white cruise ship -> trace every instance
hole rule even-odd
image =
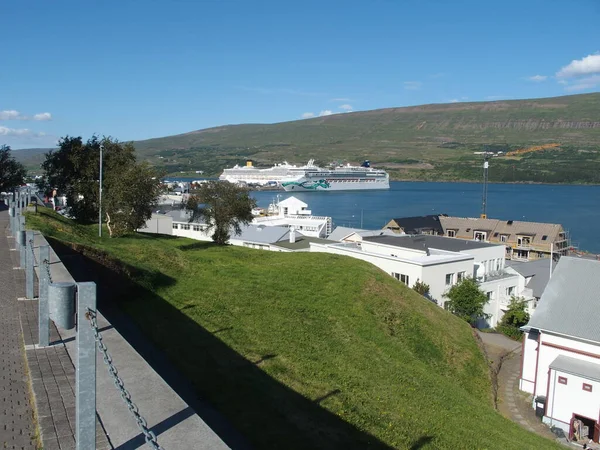
[[[281,185],[285,191],[311,191],[324,190],[328,191],[353,190],[389,189],[389,174],[383,170],[371,168],[369,161],[364,161],[361,166],[353,166],[349,165],[331,168],[332,169],[323,169],[318,167],[306,168],[303,173],[296,177],[291,176],[281,181]]]
[[[254,167],[251,160],[247,160],[245,166],[241,166],[237,165],[232,168],[225,169],[218,179],[235,183],[239,183],[265,185],[271,184],[273,185],[280,184],[282,180],[289,178],[296,178],[304,174],[306,170],[321,169],[314,165],[314,160],[311,159],[305,166],[301,166],[291,165],[284,161],[282,164],[277,164],[269,168],[261,169]]]

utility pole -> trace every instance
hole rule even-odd
[[[482,203],[481,218],[487,218],[487,203],[488,181],[488,167],[489,169],[488,155],[487,151],[485,152],[483,168],[484,169],[483,176],[483,186]]]
[[[102,237],[102,189],[103,167],[103,145],[100,145],[99,171],[99,237]]]

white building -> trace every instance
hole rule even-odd
[[[301,239],[303,235],[292,228],[278,226],[250,225],[246,226],[242,225],[240,234],[236,235],[234,229],[230,230],[229,244],[256,249],[285,252],[294,250],[284,247],[279,247],[278,244],[285,243],[295,243],[297,239]],[[207,224],[194,222],[189,223],[189,215],[183,210],[174,210],[164,214],[153,214],[144,227],[137,230],[139,232],[172,235],[202,241],[212,241],[212,229],[208,228]]]
[[[312,211],[308,209],[308,205],[292,195],[291,197],[273,204],[269,208],[271,215],[255,217],[252,223],[256,225],[293,227],[300,233],[309,237],[324,238],[332,232],[332,221],[331,217],[312,215]]]
[[[522,328],[525,332],[520,383],[520,389],[533,395],[533,406],[538,408],[543,417],[544,422],[561,428],[572,436],[576,430],[581,435],[587,429],[589,438],[598,443],[600,427],[600,262],[592,260],[569,257],[562,257],[557,264],[539,303],[528,324]]]
[[[466,277],[473,277],[479,281],[481,289],[487,294],[489,301],[485,307],[485,312],[491,316],[487,319],[480,319],[479,327],[495,327],[507,308],[512,295],[518,295],[518,274],[504,269],[504,246],[482,242],[427,235],[389,235],[382,230],[377,230],[380,235],[363,237],[358,232],[344,236],[345,242],[330,244],[311,243],[311,251],[315,251],[346,255],[372,263],[392,276],[411,287],[419,280],[430,286],[430,297],[443,307],[446,300],[444,294],[455,284]]]

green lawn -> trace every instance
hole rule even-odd
[[[174,363],[193,382],[200,396],[209,400],[257,448],[289,449],[406,448],[473,449],[549,449],[555,444],[530,433],[502,417],[493,409],[487,366],[468,325],[434,305],[367,263],[333,255],[302,253],[294,254],[269,252],[233,247],[219,247],[186,239],[137,235],[119,239],[96,238],[97,227],[76,226],[46,210],[39,214],[27,216],[28,226],[56,239],[96,249],[121,262],[117,266],[138,281],[139,287],[121,296],[122,307],[170,357]]]

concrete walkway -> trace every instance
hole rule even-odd
[[[17,270],[13,269],[13,265],[9,243],[5,233],[8,222],[8,215],[3,205],[0,214],[0,449],[17,449],[24,450],[35,449],[35,429],[33,411],[30,405],[30,386],[24,361],[24,343],[19,320],[19,316],[15,277]]]

